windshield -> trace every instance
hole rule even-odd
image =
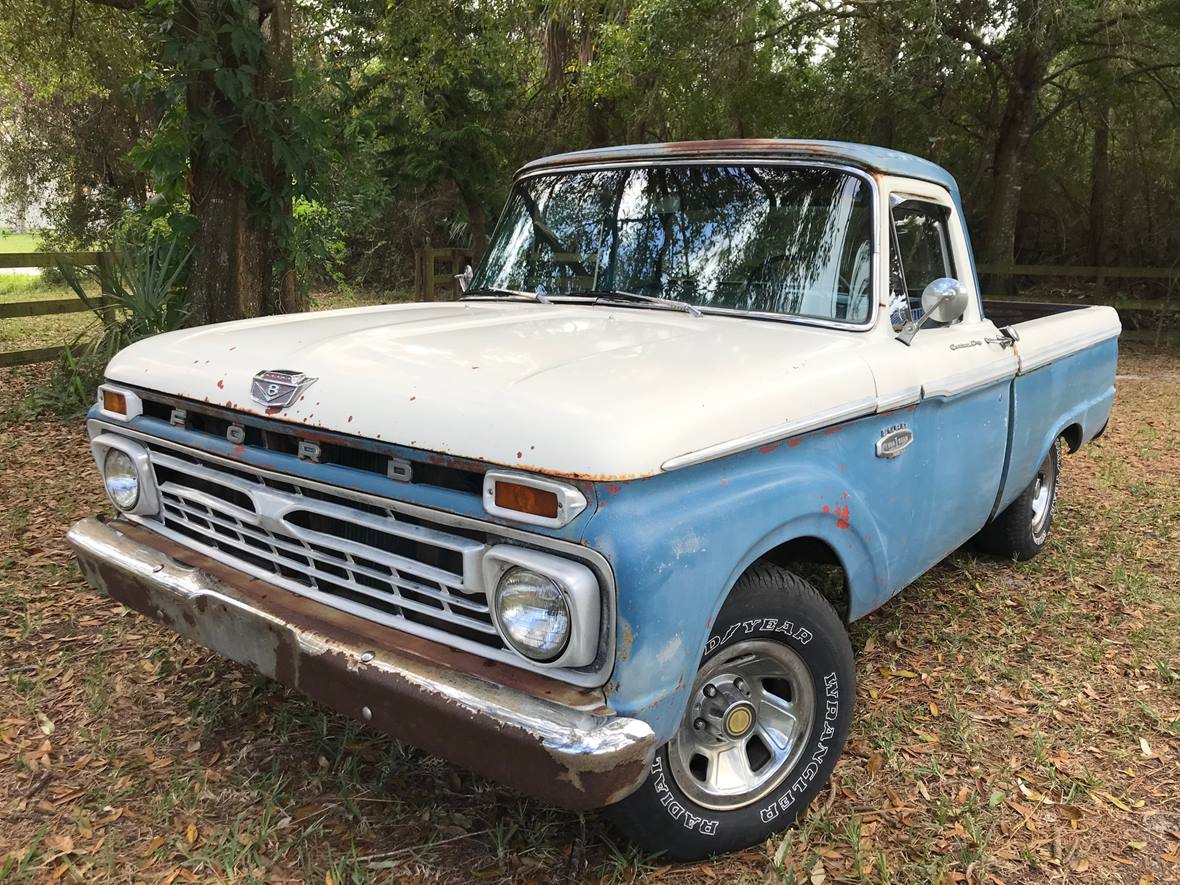
[[[555,297],[616,291],[679,300],[704,309],[723,308],[859,323],[869,320],[871,301],[872,210],[870,185],[858,176],[828,167],[791,165],[655,165],[650,167],[580,171],[533,176],[517,181],[472,288],[527,291]]]

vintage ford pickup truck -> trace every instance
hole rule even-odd
[[[257,319],[174,332],[132,345],[112,360],[87,424],[94,456],[118,517],[81,520],[68,537],[93,587],[225,656],[247,664],[381,730],[546,801],[576,809],[602,808],[638,844],[677,860],[749,846],[788,826],[823,786],[844,747],[854,703],[854,659],[844,624],[871,612],[969,539],[1018,561],[1037,554],[1050,530],[1063,447],[1074,451],[1104,430],[1113,404],[1119,318],[1107,307],[1061,310],[999,328],[984,310],[955,180],[940,167],[906,154],[853,144],[760,140],[651,145],[586,151],[541,159],[520,169],[488,250],[459,301],[392,305]]]

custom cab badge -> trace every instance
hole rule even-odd
[[[285,408],[291,405],[300,393],[316,380],[301,373],[288,370],[279,369],[258,372],[253,378],[251,388],[251,398],[262,405],[272,408]]]
[[[875,447],[877,457],[890,459],[898,457],[911,443],[913,439],[913,433],[905,423],[899,423],[883,429]]]

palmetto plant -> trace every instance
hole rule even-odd
[[[121,349],[139,339],[178,328],[185,322],[189,314],[185,292],[189,260],[193,250],[175,239],[153,233],[138,239],[124,237],[112,247],[104,264],[97,268],[82,268],[62,263],[57,266],[68,284],[97,318],[97,322],[87,327],[66,347],[51,381],[25,404],[33,415],[48,411],[71,415],[84,411],[93,401],[95,388],[102,381],[106,364]],[[86,290],[85,283],[97,284],[101,293],[97,296]]]
[[[67,283],[96,316],[100,324],[97,336],[92,327],[84,331],[68,348],[76,356],[93,356],[105,363],[125,346],[142,338],[179,328],[188,316],[184,284],[192,249],[179,245],[176,240],[153,234],[139,242],[127,240],[116,245],[105,265],[95,268],[79,268],[62,263],[59,267]],[[99,283],[101,295],[97,297],[87,292],[82,283],[85,276]]]

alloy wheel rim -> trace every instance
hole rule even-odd
[[[1035,477],[1031,505],[1031,527],[1034,535],[1039,537],[1044,531],[1047,525],[1054,491],[1055,469],[1051,455]]]
[[[699,670],[683,722],[668,748],[672,778],[689,799],[708,809],[727,810],[742,807],[766,795],[781,783],[801,758],[815,724],[816,708],[814,684],[808,666],[796,652],[784,644],[768,640],[750,640],[728,648],[710,660]]]

